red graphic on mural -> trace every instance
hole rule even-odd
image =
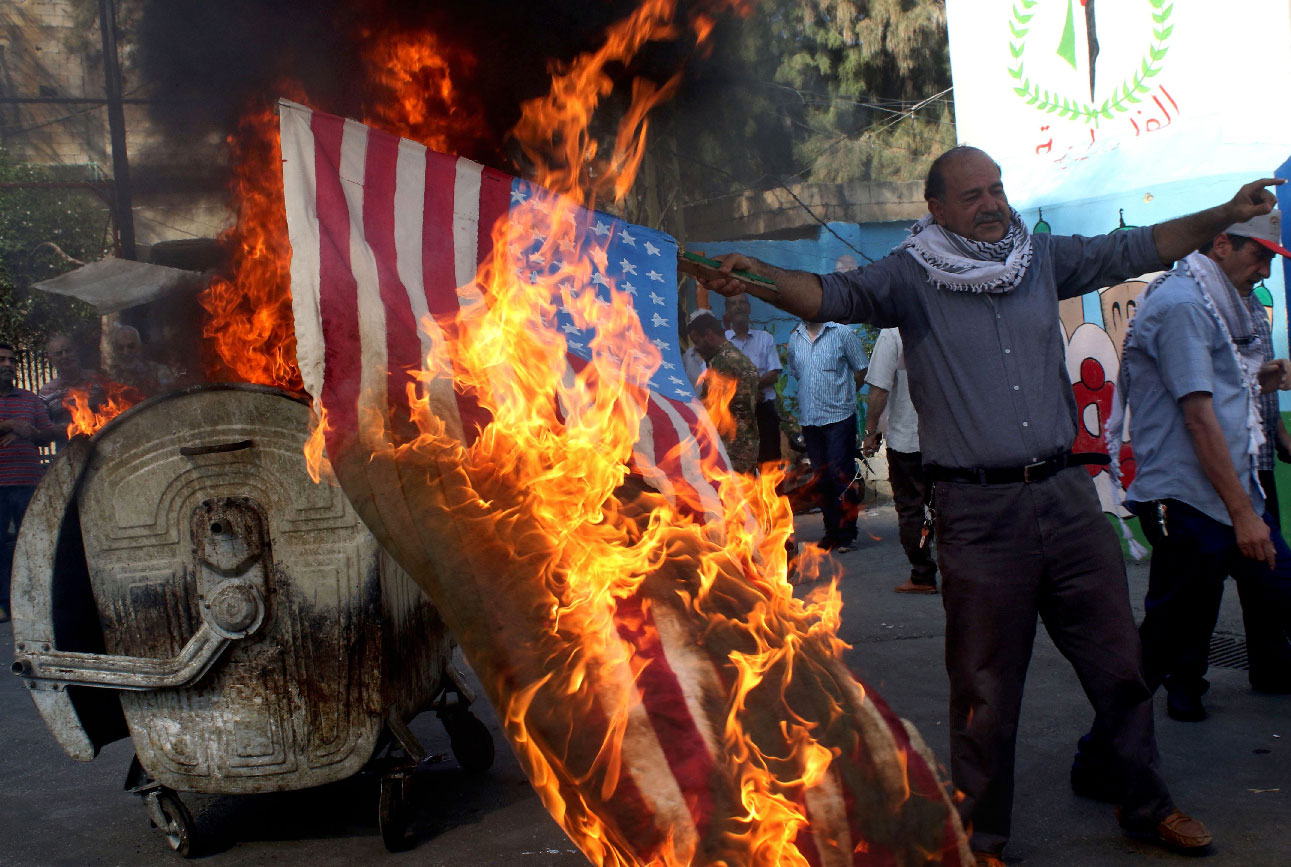
[[[1080,378],[1073,385],[1078,414],[1077,433],[1071,450],[1075,453],[1108,453],[1105,437],[1105,425],[1112,411],[1114,384],[1108,380],[1101,361],[1087,356],[1080,364]],[[1123,443],[1119,451],[1122,487],[1128,488],[1133,479],[1136,468],[1130,443]],[[1109,471],[1106,466],[1085,465],[1092,478]]]

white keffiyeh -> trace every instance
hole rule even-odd
[[[1004,238],[996,242],[975,241],[952,232],[935,223],[929,214],[911,227],[910,234],[898,247],[907,251],[925,270],[930,281],[939,288],[954,291],[1001,294],[1013,290],[1020,282],[1031,262],[1032,250],[1031,235],[1017,211],[1010,208],[1009,228]]]
[[[1243,372],[1243,385],[1247,398],[1248,451],[1251,459],[1251,476],[1259,485],[1256,467],[1259,451],[1265,440],[1258,398],[1260,391],[1258,373],[1264,361],[1264,354],[1260,339],[1256,335],[1249,308],[1217,263],[1204,254],[1194,252],[1178,263],[1177,271],[1197,285],[1206,307],[1226,336],[1239,369]],[[1113,405],[1105,434],[1114,478],[1120,483],[1119,451],[1124,440],[1126,418],[1126,401],[1130,388],[1128,364],[1124,362],[1135,337],[1135,320],[1130,321],[1124,340],[1121,366],[1113,397]],[[1157,287],[1175,271],[1158,278],[1146,288],[1140,299],[1140,306]]]

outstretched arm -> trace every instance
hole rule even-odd
[[[1229,202],[1196,213],[1157,224],[1153,228],[1153,238],[1162,263],[1169,264],[1183,258],[1230,226],[1269,213],[1277,203],[1276,197],[1264,187],[1281,185],[1285,179],[1265,178],[1244,185]]]
[[[699,277],[699,281],[708,289],[728,297],[746,292],[796,316],[812,322],[820,309],[822,301],[821,283],[817,275],[806,272],[781,269],[739,253],[732,253],[717,258],[721,263],[721,277]],[[774,281],[775,289],[744,282],[730,273],[735,270],[743,270]]]

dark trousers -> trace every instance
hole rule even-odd
[[[757,403],[755,407],[755,415],[759,436],[759,445],[758,460],[759,464],[769,462],[779,461],[781,457],[779,420],[774,400],[764,400]]]
[[[851,484],[856,475],[855,469],[857,424],[855,414],[839,421],[825,425],[802,427],[807,454],[813,468],[812,489],[823,515],[825,540],[840,544],[854,541],[857,536],[857,517],[863,492],[861,480]]]
[[[11,571],[17,533],[30,500],[36,487],[29,485],[2,485],[0,489],[0,536],[2,543],[0,550],[0,605],[7,610],[10,604]]]
[[[1059,650],[1070,661],[1095,712],[1095,734],[1113,756],[1125,779],[1122,821],[1129,826],[1153,825],[1174,809],[1159,768],[1150,693],[1142,678],[1139,640],[1130,604],[1121,549],[1099,503],[1093,483],[1084,467],[1073,467],[1041,482],[991,485],[935,482],[936,532],[947,621],[945,651],[951,691],[950,728],[952,782],[965,795],[959,809],[966,826],[972,822],[971,849],[999,854],[1010,836],[1016,738],[1023,687],[1039,616]]]
[[[921,546],[925,504],[929,494],[930,479],[923,466],[921,452],[905,453],[887,448],[887,457],[890,482],[897,514],[899,538],[912,569],[910,579],[915,585],[936,586],[937,569],[932,554],[932,536]]]
[[[1252,683],[1291,685],[1291,641],[1287,640],[1291,621],[1291,552],[1267,512],[1264,517],[1277,553],[1275,568],[1241,555],[1233,528],[1180,501],[1165,500],[1167,534],[1162,531],[1155,502],[1136,504],[1135,511],[1153,549],[1144,621],[1141,626],[1146,683],[1153,689],[1164,683],[1168,689],[1198,696],[1205,692],[1209,644],[1218,616],[1226,576],[1235,578],[1241,599]]]

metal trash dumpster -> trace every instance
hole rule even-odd
[[[192,820],[176,793],[240,794],[300,789],[345,779],[373,763],[382,772],[379,817],[382,837],[391,850],[405,846],[411,769],[426,755],[405,724],[423,710],[438,710],[460,765],[482,771],[494,760],[491,734],[467,709],[473,697],[451,662],[454,641],[423,592],[378,545],[338,488],[309,479],[303,455],[310,410],[290,394],[256,385],[197,386],[149,400],[115,418],[92,438],[78,437],[59,453],[33,498],[18,539],[13,578],[14,672],[23,678],[50,731],[70,756],[88,762],[105,743],[130,735],[136,755],[126,787],[144,797],[151,820],[182,855],[194,850]]]

